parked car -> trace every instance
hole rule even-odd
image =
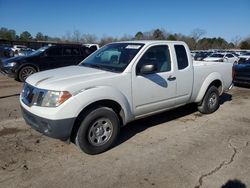
[[[15,45],[11,48],[13,52],[16,56],[17,56],[20,50],[24,48],[27,48],[27,46],[23,45]]]
[[[212,54],[211,52],[198,52],[200,53],[196,53],[194,57],[194,60],[199,61],[201,61],[205,58]]]
[[[233,82],[236,85],[249,85],[250,87],[250,60],[247,61],[238,63],[233,66],[234,71]]]
[[[63,140],[70,140],[75,142],[81,150],[89,154],[97,154],[105,151],[113,145],[118,136],[121,127],[131,121],[190,103],[197,103],[198,108],[201,113],[208,114],[215,112],[219,106],[219,96],[230,88],[232,81],[232,65],[228,63],[212,63],[198,62],[194,64],[188,47],[184,42],[174,41],[130,41],[109,44],[101,48],[92,54],[77,66],[71,66],[37,73],[28,77],[21,93],[20,98],[21,108],[25,121],[35,129],[48,136]],[[115,55],[117,60],[113,61]]]
[[[223,62],[233,63],[237,63],[239,59],[238,57],[230,53],[215,53],[203,59],[205,61]]]
[[[20,81],[24,82],[27,77],[36,72],[61,67],[73,65],[77,65],[90,54],[92,53],[91,49],[84,46],[66,45],[68,46],[57,45],[55,46],[49,46],[43,47],[34,52],[27,56],[20,56],[7,59],[0,62],[0,68],[3,73]]]
[[[18,56],[25,56],[29,55],[36,50],[29,48],[23,48],[19,50],[21,51],[18,52]]]
[[[242,53],[239,57],[239,62],[244,62],[250,60],[250,52],[244,52],[246,53]]]
[[[95,51],[99,49],[100,48],[98,44],[83,44],[83,46],[85,46],[89,48],[93,51]]]
[[[14,53],[10,47],[4,46],[0,46],[0,57],[3,58],[7,58],[15,56],[14,55]]]

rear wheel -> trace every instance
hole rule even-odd
[[[217,87],[213,86],[210,86],[205,95],[201,104],[201,105],[198,106],[198,110],[202,113],[205,114],[209,114],[215,112],[219,107],[219,92]]]
[[[75,140],[76,145],[84,152],[92,155],[104,152],[105,151],[112,147],[116,140],[119,134],[120,129],[120,125],[119,120],[116,114],[112,109],[105,107],[101,107],[96,109],[95,109],[86,115],[84,119],[82,121],[78,130]]]
[[[19,72],[18,76],[18,80],[21,80],[19,81],[24,82],[27,78],[29,76],[35,73],[36,72],[37,72],[35,68],[31,66],[24,66],[26,67],[22,67]]]

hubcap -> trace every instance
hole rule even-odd
[[[29,76],[35,72],[33,68],[27,67],[28,68],[24,68],[21,73],[21,76],[23,79],[24,80]]]
[[[215,93],[212,93],[209,99],[208,104],[209,108],[211,109],[215,107],[217,103],[217,97]]]
[[[110,120],[106,118],[101,118],[97,120],[90,126],[90,127],[88,135],[88,139],[91,144],[95,146],[100,146],[106,143],[110,138],[113,132],[113,128],[112,124]]]

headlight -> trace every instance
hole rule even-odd
[[[16,62],[11,62],[6,65],[8,67],[14,67],[16,64]]]
[[[73,96],[67,91],[55,91],[42,89],[34,87],[26,83],[25,82],[21,95],[21,99],[25,105],[26,104],[28,106],[32,106],[32,105],[36,106],[51,107],[56,107],[60,105]]]
[[[72,95],[67,91],[48,91],[44,94],[41,104],[41,106],[46,107],[56,107],[60,105],[70,98]]]

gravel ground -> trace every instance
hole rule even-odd
[[[221,187],[225,188],[236,187],[243,188],[250,187],[250,89],[246,88],[234,87],[228,94],[224,94],[221,98],[221,105],[218,111],[210,115],[201,115],[194,105],[190,105],[134,122],[122,128],[120,138],[116,146],[103,154],[92,156],[80,152],[74,144],[69,144],[43,136],[26,125],[21,116],[18,99],[22,84],[0,75],[0,187],[84,187],[134,187],[197,188],[201,187],[212,188]]]

